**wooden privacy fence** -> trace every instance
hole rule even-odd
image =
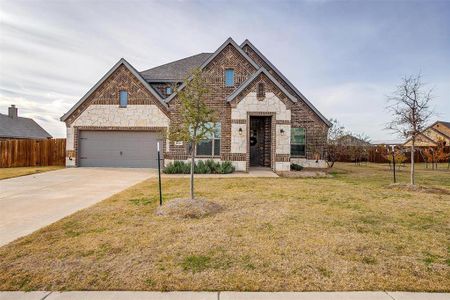
[[[0,168],[11,167],[47,166],[65,166],[65,153],[66,139],[44,139],[38,140],[22,139],[16,139],[12,140],[0,140]]]

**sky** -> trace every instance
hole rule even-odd
[[[139,71],[202,52],[213,52],[230,36],[239,44],[247,38],[302,92],[325,117],[338,119],[349,131],[369,136],[374,141],[398,138],[384,128],[390,117],[386,109],[387,99],[401,82],[402,77],[421,73],[427,89],[433,89],[432,107],[436,114],[432,119],[450,121],[450,1],[234,1],[18,1],[0,0],[0,112],[6,114],[9,104],[15,104],[19,109],[19,115],[33,118],[55,137],[65,137],[65,124],[59,120],[122,56]]]

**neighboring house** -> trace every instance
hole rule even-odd
[[[123,58],[60,119],[67,125],[67,166],[156,167],[156,142],[160,140],[163,145],[164,164],[178,160],[188,160],[190,148],[185,143],[166,140],[164,136],[169,127],[180,120],[180,103],[176,91],[184,87],[183,82],[193,68],[199,67],[206,75],[210,92],[207,102],[217,113],[219,117],[214,136],[200,143],[197,152],[199,159],[230,160],[238,171],[248,171],[249,166],[263,166],[278,170],[289,170],[291,161],[310,167],[324,167],[327,133],[331,124],[269,60],[247,40],[239,46],[230,37],[213,53],[202,53],[144,71],[139,72]]]
[[[345,134],[347,135],[342,136],[335,140],[339,143],[346,146],[371,146],[372,144],[368,141],[362,139],[349,134]]]
[[[2,114],[0,112],[0,139],[4,140],[7,139],[49,139],[53,137],[31,118],[18,117],[18,109],[15,105],[11,105],[8,109],[8,115]]]
[[[428,127],[424,130],[416,137],[415,146],[418,147],[436,147],[440,141],[444,143],[444,146],[450,146],[450,122],[438,121]],[[402,145],[406,147],[410,147],[412,143],[411,138]]]

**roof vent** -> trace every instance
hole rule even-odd
[[[8,116],[12,118],[17,118],[18,116],[18,107],[17,109],[15,105],[14,105],[10,105],[12,106],[8,108]]]

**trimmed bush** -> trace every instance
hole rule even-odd
[[[304,167],[298,164],[292,163],[291,163],[290,167],[291,171],[301,171],[303,168]]]
[[[212,159],[204,161],[200,160],[195,164],[194,171],[195,174],[226,174],[234,172],[235,170],[231,162],[230,161],[220,162],[216,162]],[[181,161],[174,161],[174,163],[170,163],[164,168],[163,172],[166,174],[189,174],[191,165],[188,161],[188,163]]]

